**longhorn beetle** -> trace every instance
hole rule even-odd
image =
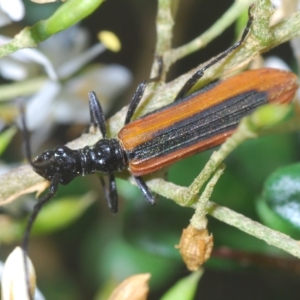
[[[125,125],[118,134],[118,138],[107,138],[104,114],[95,92],[88,93],[91,123],[94,127],[98,127],[104,137],[95,144],[76,150],[72,150],[66,146],[60,146],[44,152],[32,161],[23,108],[22,115],[23,131],[27,158],[34,171],[50,182],[49,193],[40,199],[35,206],[28,222],[23,239],[24,258],[27,253],[30,230],[36,217],[42,206],[54,196],[60,184],[67,184],[76,177],[97,172],[109,175],[109,186],[105,187],[104,180],[101,179],[110,211],[116,213],[118,208],[118,200],[114,172],[128,169],[148,202],[153,206],[155,199],[141,176],[157,170],[183,158],[216,146],[223,143],[225,139],[233,133],[242,118],[259,106],[268,103],[285,103],[291,101],[297,88],[297,77],[293,73],[271,69],[263,69],[248,71],[222,81],[215,82],[187,96],[189,91],[203,75],[206,70],[228,55],[241,45],[247,36],[251,26],[253,18],[250,12],[250,6],[248,22],[240,40],[199,70],[184,84],[173,103],[133,121],[131,119],[144,93],[147,83],[152,82],[159,79],[162,68],[162,61],[158,76],[140,83],[129,106],[125,120]],[[26,280],[29,287],[28,268],[25,259]]]

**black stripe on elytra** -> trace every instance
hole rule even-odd
[[[149,159],[166,155],[204,140],[236,128],[242,118],[250,113],[259,106],[268,102],[267,97],[267,93],[254,90],[252,90],[227,99],[216,105],[178,122],[169,127],[156,132],[151,140],[146,141],[128,152],[129,161],[134,159],[143,161]]]

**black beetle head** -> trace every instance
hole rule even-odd
[[[67,184],[77,176],[80,175],[77,171],[77,162],[76,151],[74,151],[65,146],[58,146],[52,150],[48,150],[44,152],[40,155],[35,158],[33,162],[33,167],[34,171],[47,180],[52,181],[53,177],[58,177],[61,184]]]

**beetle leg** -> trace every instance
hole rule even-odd
[[[253,15],[251,14],[251,10],[253,6],[253,3],[249,8],[248,12],[249,18],[246,27],[243,32],[241,39],[234,44],[226,50],[218,55],[218,56],[206,65],[201,69],[195,72],[187,81],[183,86],[177,95],[174,101],[176,101],[183,98],[189,91],[198,81],[204,74],[205,71],[212,66],[217,63],[236,49],[242,44],[248,35],[251,26],[253,21]]]
[[[154,77],[147,80],[142,81],[138,86],[135,92],[129,105],[125,119],[125,125],[129,123],[130,122],[135,111],[145,91],[146,87],[148,83],[158,81],[160,80],[163,68],[163,64],[162,57],[158,57],[157,60],[159,65],[158,74]]]
[[[153,195],[150,191],[146,183],[142,177],[138,176],[134,176],[134,180],[135,179],[137,184],[144,196],[148,202],[149,204],[154,205],[156,201],[155,200]]]
[[[105,117],[104,116],[103,110],[97,97],[95,93],[96,92],[89,92],[88,95],[89,99],[89,103],[90,115],[91,123],[94,127],[98,127],[99,128],[101,133],[102,133],[103,138],[107,138],[106,131]]]
[[[99,178],[103,188],[105,196],[108,206],[112,213],[117,213],[118,209],[118,198],[116,184],[115,177],[113,174],[109,174],[108,179],[109,180],[108,187],[107,186],[104,181],[103,177],[101,177]]]

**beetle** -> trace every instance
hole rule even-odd
[[[268,103],[286,103],[292,100],[298,86],[296,75],[289,72],[272,69],[262,69],[247,71],[227,79],[214,82],[198,91],[188,94],[189,91],[203,75],[206,70],[228,55],[241,45],[246,38],[250,29],[253,18],[250,12],[250,6],[248,22],[240,40],[198,71],[184,84],[173,103],[132,121],[132,117],[144,93],[147,83],[157,80],[159,76],[143,82],[138,87],[129,106],[125,120],[125,125],[120,131],[117,138],[107,138],[105,120],[102,108],[94,92],[89,93],[89,106],[92,126],[99,128],[103,138],[93,145],[81,149],[73,150],[65,146],[59,146],[51,150],[46,151],[32,160],[24,114],[22,110],[22,119],[26,153],[27,158],[34,171],[50,182],[49,193],[40,199],[35,206],[29,219],[23,239],[23,245],[24,257],[27,253],[29,234],[33,223],[41,207],[55,195],[59,184],[67,184],[78,176],[100,172],[109,176],[109,186],[105,187],[103,179],[101,178],[109,208],[113,212],[117,212],[118,206],[118,201],[115,178],[113,173],[128,169],[148,202],[153,205],[155,201],[153,196],[142,177],[183,158],[219,145],[234,132],[242,118],[250,113],[259,106]]]
[[[32,160],[23,107],[21,112],[26,153],[27,158],[34,171],[50,182],[49,193],[38,201],[30,218],[26,232],[29,232],[36,215],[43,205],[53,197],[57,190],[59,184],[66,185],[76,177],[100,172],[109,176],[109,187],[104,189],[109,207],[112,212],[117,212],[118,200],[115,179],[113,173],[128,169],[148,202],[153,205],[155,201],[142,176],[150,173],[186,157],[221,144],[233,133],[242,118],[250,113],[259,106],[268,103],[286,103],[292,100],[298,86],[296,75],[290,72],[273,69],[261,69],[247,71],[224,80],[216,81],[201,89],[188,95],[187,93],[203,75],[206,70],[228,55],[242,44],[249,32],[253,18],[249,7],[249,20],[240,40],[198,71],[184,84],[173,103],[139,118],[131,122],[133,115],[145,90],[147,83],[158,80],[159,76],[140,83],[129,106],[125,120],[125,125],[120,131],[117,138],[107,138],[105,120],[102,108],[94,92],[88,93],[91,123],[94,127],[98,127],[103,137],[94,145],[75,150],[62,145],[46,151]],[[162,61],[160,61],[160,74],[162,67]]]

